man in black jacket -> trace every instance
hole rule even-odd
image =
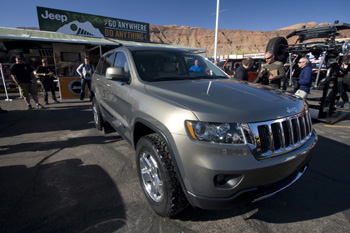
[[[254,62],[254,60],[252,58],[248,57],[249,58],[244,58],[242,62],[242,65],[239,66],[235,72],[234,77],[236,79],[242,81],[248,81],[248,70],[253,66]]]
[[[39,77],[43,87],[44,91],[44,104],[47,105],[48,103],[48,92],[51,92],[52,100],[53,98],[54,103],[59,103],[59,102],[56,97],[55,92],[54,73],[52,68],[48,66],[48,62],[47,58],[43,58],[42,61],[42,65],[38,67],[36,71],[36,75]]]

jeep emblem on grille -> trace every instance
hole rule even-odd
[[[297,109],[294,107],[291,108],[287,107],[287,113],[297,113]]]

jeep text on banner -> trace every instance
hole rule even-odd
[[[58,32],[66,34],[95,37],[103,37],[144,42],[149,42],[149,23],[138,22],[120,19],[73,12],[41,7],[37,6],[37,11],[40,30]]]

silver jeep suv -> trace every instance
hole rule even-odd
[[[93,99],[93,111],[95,124],[98,130],[112,126],[127,141],[135,148],[137,169],[141,185],[147,199],[155,212],[161,216],[168,217],[178,213],[189,205],[205,209],[218,209],[229,208],[238,203],[263,199],[284,189],[296,181],[304,172],[311,158],[310,150],[314,147],[317,137],[313,128],[307,103],[287,93],[255,84],[234,80],[213,64],[197,54],[183,50],[157,47],[122,46],[103,55],[98,64],[92,81]]]

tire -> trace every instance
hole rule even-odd
[[[285,51],[288,44],[287,40],[283,37],[276,37],[274,38],[273,38],[269,41],[267,46],[266,48],[266,52],[268,51],[272,51],[275,56],[275,60],[285,63],[288,57],[288,55]]]
[[[137,157],[137,161],[136,161],[139,178],[142,188],[147,200],[155,212],[162,217],[170,217],[182,211],[188,206],[188,202],[183,192],[180,184],[177,178],[176,172],[166,143],[158,134],[150,134],[152,135],[147,135],[141,138],[137,144],[136,151]]]
[[[94,123],[96,128],[101,131],[103,128],[104,124],[103,120],[99,106],[95,97],[93,97],[92,104],[92,108],[94,119]]]

